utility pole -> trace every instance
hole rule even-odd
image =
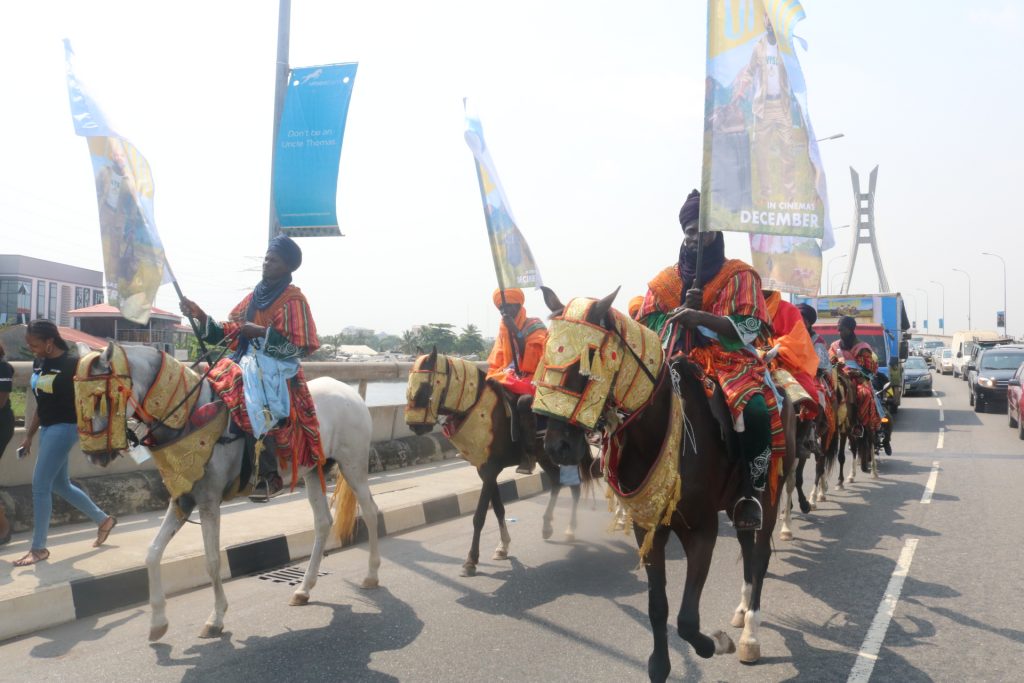
[[[273,175],[280,124],[282,117],[288,84],[289,66],[290,8],[291,0],[279,0],[279,18],[276,69],[272,151],[270,206],[268,243],[279,233],[279,223],[275,204]]]

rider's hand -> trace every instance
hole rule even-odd
[[[267,328],[252,322],[246,322],[242,327],[240,331],[241,335],[249,339],[259,338],[264,336],[267,332]]]
[[[686,292],[683,304],[685,308],[700,310],[703,304],[703,293],[702,289],[696,288],[691,288]]]
[[[780,351],[780,346],[775,344],[766,354],[765,352],[764,361],[769,364],[777,356]]]
[[[179,307],[182,314],[195,319],[201,323],[205,324],[208,315],[194,302],[186,298],[182,298],[179,303]]]
[[[677,322],[684,327],[691,329],[697,327],[700,323],[700,315],[701,311],[690,308],[682,307],[673,311],[669,317],[668,322]]]

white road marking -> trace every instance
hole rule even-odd
[[[937,444],[936,449],[942,449],[944,444],[944,433],[945,431],[943,427],[939,427],[939,432]]]
[[[937,478],[939,471],[939,461],[933,461],[932,469],[921,500],[921,504],[930,504],[937,480]]]
[[[848,683],[867,683],[870,678],[901,593],[919,539],[911,538],[906,541],[877,612],[864,640],[848,679]]]
[[[936,399],[939,409],[939,421],[944,423],[944,412],[943,405],[941,399],[937,398]]]

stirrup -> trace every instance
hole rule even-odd
[[[283,484],[275,490],[271,491],[270,477],[259,479],[253,489],[253,493],[249,495],[249,501],[256,503],[268,503],[272,498],[276,497],[284,492],[284,488]],[[263,493],[259,493],[262,485]]]
[[[735,504],[733,510],[732,519],[734,528],[741,531],[760,531],[763,526],[763,509],[760,501],[756,498],[748,496],[743,496]],[[758,522],[756,526],[742,526],[738,525],[738,513],[740,506],[748,501],[754,503],[755,507],[756,505]]]

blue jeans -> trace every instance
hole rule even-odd
[[[69,452],[78,437],[76,425],[70,422],[41,427],[37,459],[34,470],[32,485],[34,516],[34,526],[31,546],[33,550],[45,550],[52,511],[52,494],[56,493],[90,518],[98,526],[108,517],[85,493],[70,481],[68,472]]]

